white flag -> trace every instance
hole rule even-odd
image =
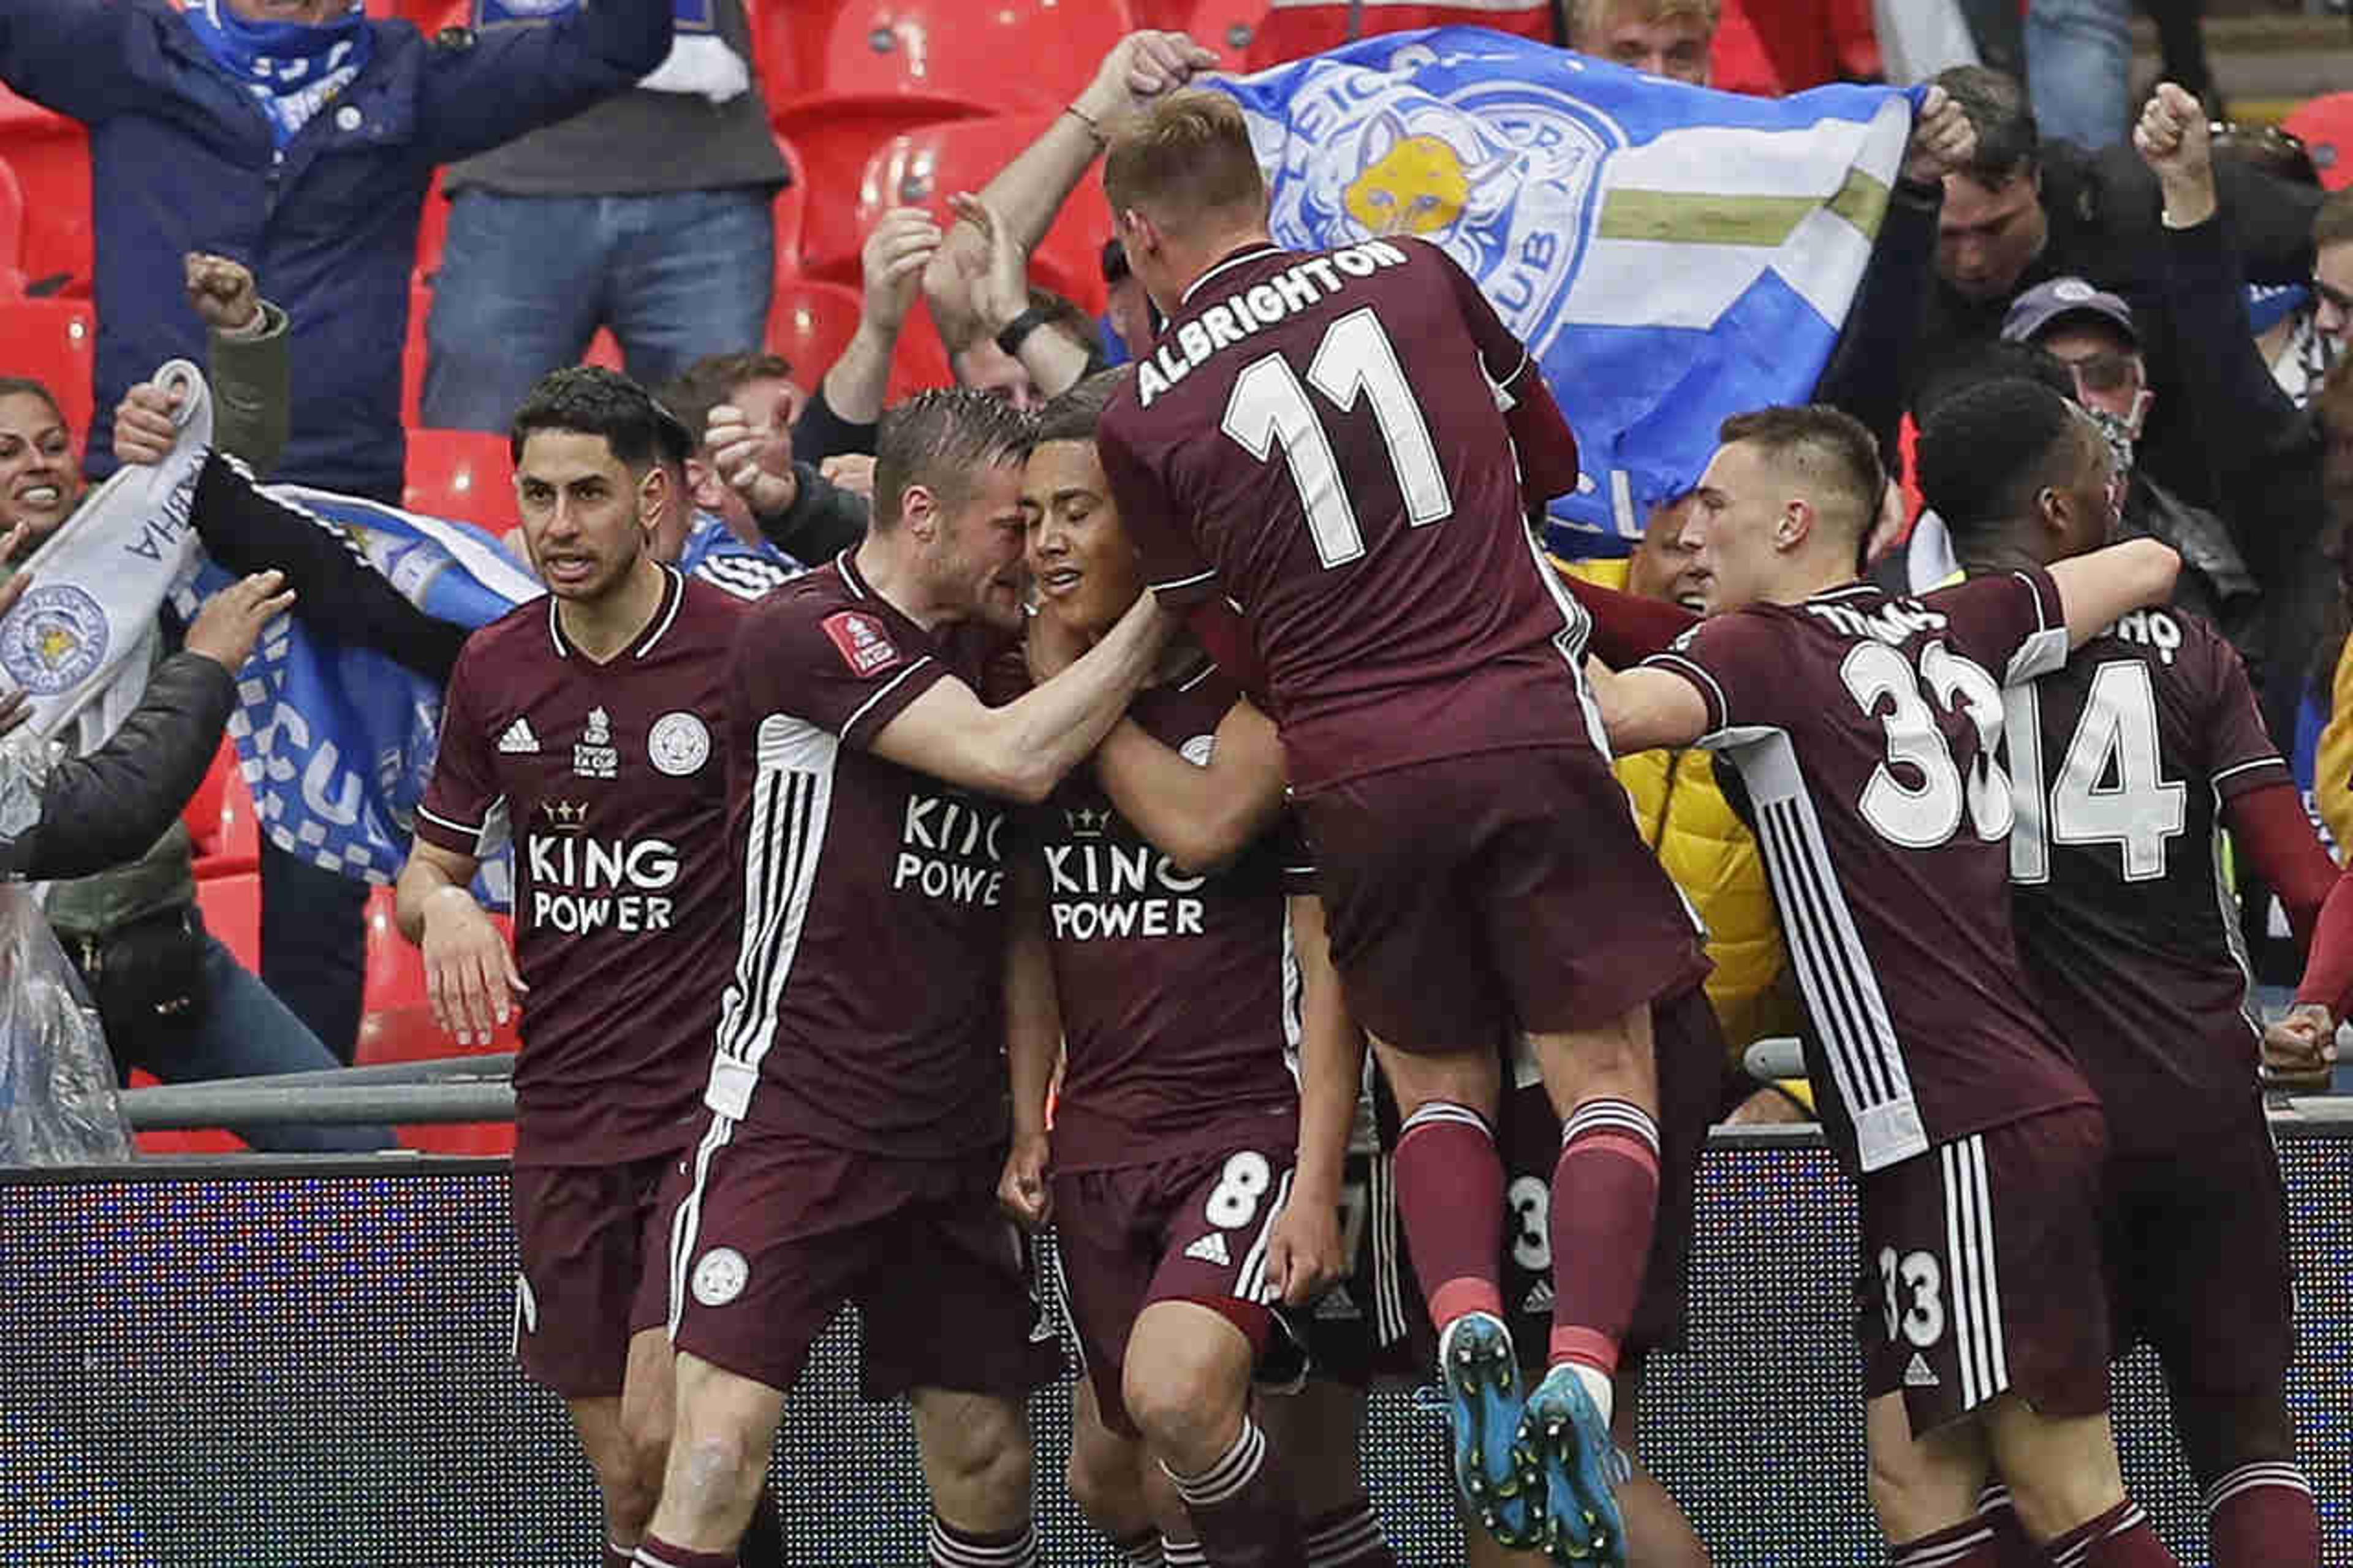
[[[177,584],[195,570],[199,548],[190,520],[193,493],[213,439],[209,391],[195,365],[175,359],[156,372],[157,384],[184,389],[174,449],[160,465],[126,465],[88,495],[63,525],[24,564],[34,584],[0,626],[0,671],[31,696],[30,729],[42,738],[66,738],[79,752],[102,742],[140,700],[153,663],[159,610]],[[62,733],[87,711],[90,718],[74,736]]]

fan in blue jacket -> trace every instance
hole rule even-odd
[[[195,250],[241,259],[290,318],[292,423],[280,479],[397,502],[403,482],[402,355],[422,204],[436,165],[481,152],[625,89],[663,60],[671,40],[670,0],[593,0],[547,26],[483,34],[451,29],[428,43],[408,21],[370,19],[356,0],[200,0],[185,13],[165,0],[0,0],[0,80],[20,94],[89,126],[93,169],[98,409],[111,412],[126,390],[172,357],[203,360],[203,328],[182,302],[182,257]],[[100,416],[91,429],[87,467],[94,479],[111,471],[111,417]]]

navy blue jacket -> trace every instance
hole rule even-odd
[[[205,362],[205,329],[185,300],[182,255],[194,249],[228,255],[253,268],[262,295],[284,308],[290,321],[292,425],[278,478],[397,502],[403,479],[402,356],[422,203],[434,169],[584,110],[655,68],[670,45],[670,0],[593,0],[549,25],[430,44],[406,21],[375,20],[373,56],[364,72],[279,153],[259,104],[206,53],[178,12],[161,0],[0,0],[0,79],[20,94],[88,125],[93,162],[97,412],[88,447],[92,478],[111,471],[111,412],[124,392],[173,356]]]

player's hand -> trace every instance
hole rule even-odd
[[[212,659],[234,675],[246,663],[264,626],[295,602],[294,592],[281,589],[283,574],[272,569],[248,576],[214,594],[205,604],[184,638],[184,649]]]
[[[172,451],[178,434],[173,416],[185,397],[183,387],[165,388],[154,383],[142,383],[132,386],[117,407],[112,448],[122,463],[152,465],[163,462]]]
[[[867,237],[860,252],[863,285],[863,321],[894,339],[920,290],[923,271],[943,243],[941,227],[921,208],[895,207],[886,211]]]
[[[2261,1045],[2264,1079],[2273,1088],[2312,1089],[2326,1087],[2337,1060],[2336,1024],[2326,1008],[2312,1004],[2298,1004],[2283,1019],[2267,1026]]]
[[[1033,681],[1042,683],[1066,669],[1086,652],[1089,643],[1059,615],[1050,608],[1029,616],[1025,651]]]
[[[789,429],[754,429],[742,410],[724,403],[712,409],[705,437],[716,472],[742,496],[755,514],[773,517],[789,510],[798,498],[798,484],[793,469]]]
[[[2189,226],[2204,221],[2214,210],[2216,201],[2211,162],[2211,128],[2203,107],[2196,98],[2171,82],[2158,85],[2137,121],[2133,134],[2134,146],[2161,184],[2166,218],[2176,226]]]
[[[426,905],[421,951],[427,973],[428,995],[436,1021],[462,1046],[489,1045],[496,1026],[506,1024],[528,988],[522,980],[507,941],[467,889],[449,886],[434,893]]]
[[[1299,1307],[1313,1302],[1345,1274],[1348,1266],[1336,1203],[1309,1201],[1294,1195],[1277,1217],[1269,1234],[1266,1269],[1269,1289],[1282,1305]]]
[[[253,273],[245,265],[225,257],[192,251],[184,257],[185,287],[191,306],[210,330],[223,331],[249,331],[259,323],[262,311]]]
[[[842,453],[826,458],[818,466],[820,476],[842,489],[860,495],[871,501],[873,491],[875,458],[871,454]]]
[[[972,224],[985,243],[980,252],[957,251],[956,263],[965,284],[970,307],[987,333],[993,337],[1009,324],[1029,306],[1027,258],[990,204],[968,192],[951,195],[948,204],[960,220]]]
[[[1044,1132],[1016,1136],[1001,1174],[997,1194],[1000,1207],[1015,1223],[1029,1230],[1039,1229],[1050,1220],[1052,1207],[1051,1194],[1045,1176],[1050,1152],[1050,1139]]]
[[[1186,85],[1195,75],[1218,66],[1219,55],[1182,33],[1145,29],[1124,37],[1106,55],[1091,84],[1073,103],[1107,132],[1113,121],[1163,94]]]

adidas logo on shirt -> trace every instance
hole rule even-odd
[[[1185,1250],[1184,1256],[1189,1259],[1209,1263],[1220,1267],[1230,1267],[1230,1258],[1222,1233],[1212,1232],[1191,1244]]]
[[[499,738],[496,748],[499,752],[508,754],[534,754],[540,750],[539,743],[525,717],[518,716],[510,724]]]
[[[1936,1387],[1941,1383],[1922,1354],[1915,1352],[1909,1363],[1904,1377],[1904,1384],[1907,1387]]]

